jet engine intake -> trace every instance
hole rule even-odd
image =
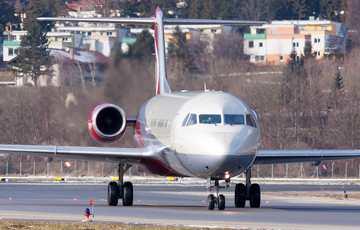
[[[90,134],[94,140],[100,143],[107,144],[111,143],[115,143],[121,139],[125,132],[126,128],[126,115],[124,111],[118,106],[114,104],[109,103],[105,103],[99,105],[94,108],[90,115],[89,121],[87,122]]]

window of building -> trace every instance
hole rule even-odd
[[[14,51],[14,52],[17,56],[19,53],[19,49],[17,47]]]
[[[211,29],[212,34],[213,33],[217,33],[217,29]]]
[[[279,59],[281,63],[282,62],[284,61],[284,56],[283,55],[279,55]]]
[[[112,36],[112,34],[113,36],[112,31],[108,31],[107,34],[107,36]]]
[[[293,42],[293,49],[295,46],[295,42]]]
[[[299,61],[299,56],[296,56],[296,61]]]
[[[316,43],[320,43],[320,39],[319,38],[315,38],[314,41]]]
[[[321,52],[319,51],[315,51],[314,54],[315,57],[320,57],[321,56]]]
[[[326,25],[322,25],[321,28],[321,30],[328,30],[328,26]]]
[[[299,47],[299,42],[297,42],[296,45],[296,47]]]
[[[92,35],[92,32],[87,32],[87,35],[90,36]]]
[[[259,44],[259,47],[263,47],[263,43],[261,41]]]
[[[63,37],[62,40],[64,42],[68,42],[68,37]]]
[[[263,55],[256,55],[255,57],[255,61],[258,62],[264,62],[265,60],[265,56]]]
[[[271,34],[276,34],[276,28],[272,28],[271,30]]]
[[[254,42],[253,41],[249,41],[249,48],[253,48],[254,46]]]
[[[8,51],[8,56],[13,56],[14,54],[14,52],[13,48],[9,48]]]

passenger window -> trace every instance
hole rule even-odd
[[[187,125],[188,126],[197,124],[197,118],[196,114],[191,114],[188,122]]]
[[[190,115],[191,114],[187,114],[184,120],[183,119],[182,127],[185,127],[187,122]]]
[[[250,114],[247,114],[246,117],[246,124],[248,125],[256,128],[256,124],[255,124],[254,120]]]
[[[225,123],[225,124],[236,125],[245,124],[244,117],[244,115],[236,114],[226,114],[224,115]]]
[[[208,114],[202,114],[200,115],[199,116],[199,122],[205,124],[216,124],[221,123],[221,117],[220,115]]]

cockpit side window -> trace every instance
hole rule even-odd
[[[238,114],[224,114],[225,124],[236,125],[246,124],[245,123],[244,115]]]
[[[187,126],[189,126],[197,124],[197,118],[196,114],[191,114],[187,124]]]
[[[189,115],[188,113],[182,123],[182,127],[185,127],[187,123],[188,119],[190,115],[190,112]]]
[[[200,114],[199,117],[199,123],[208,124],[217,124],[221,123],[221,115],[213,114]]]
[[[256,128],[256,124],[253,118],[250,114],[247,114],[246,117],[246,124],[255,128]]]

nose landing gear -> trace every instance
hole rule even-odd
[[[219,179],[215,179],[215,185],[210,188],[215,188],[215,196],[212,194],[208,195],[208,200],[207,207],[209,210],[213,210],[215,206],[216,205],[217,205],[219,210],[224,210],[225,208],[225,196],[222,194],[219,195],[219,192],[220,188],[226,188],[223,186],[219,186]]]
[[[122,197],[123,205],[124,206],[132,206],[133,204],[133,186],[131,182],[123,182],[123,177],[124,173],[133,165],[127,164],[126,165],[121,161],[119,164],[119,168],[118,172],[119,178],[118,182],[110,182],[108,186],[108,192],[107,201],[109,206],[117,206],[118,204],[118,199]]]
[[[244,208],[245,206],[246,200],[249,200],[251,209],[252,208],[258,208],[260,207],[261,199],[261,195],[260,186],[257,184],[251,184],[251,170],[250,168],[245,171],[246,177],[246,187],[243,183],[236,184],[235,193],[235,207],[240,208]]]

